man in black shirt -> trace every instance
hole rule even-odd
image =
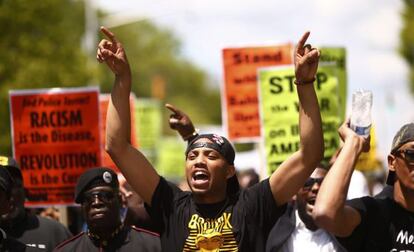
[[[186,163],[185,172],[191,192],[183,192],[158,175],[156,171],[141,152],[133,147],[128,140],[130,135],[129,100],[131,85],[131,75],[128,61],[123,46],[108,29],[101,29],[108,39],[104,39],[98,44],[97,61],[105,62],[115,75],[115,83],[113,87],[107,117],[107,150],[132,187],[143,199],[151,216],[157,223],[161,238],[162,248],[166,251],[191,251],[195,250],[208,251],[263,251],[267,236],[274,223],[283,212],[286,204],[303,184],[323,157],[323,139],[319,107],[313,84],[319,60],[319,51],[305,44],[310,32],[305,33],[299,42],[295,52],[295,79],[300,106],[299,112],[300,122],[300,149],[284,162],[280,166],[269,178],[246,190],[240,190],[235,173],[234,161],[235,155],[234,149],[226,138],[211,134],[197,136],[190,142],[186,151]]]
[[[345,202],[349,183],[355,163],[360,153],[369,146],[369,139],[356,135],[345,122],[338,131],[345,143],[339,156],[322,183],[313,212],[313,216],[319,226],[340,237],[339,241],[350,251],[414,251],[414,129],[414,124],[410,123],[403,126],[394,137],[390,153],[388,157],[389,176],[387,183],[394,186],[393,197],[383,197],[379,198],[367,197],[358,198]]]
[[[81,204],[82,212],[86,221],[88,228],[87,232],[83,232],[68,240],[59,245],[55,250],[57,252],[69,251],[71,252],[76,251],[81,252],[86,251],[90,252],[99,251],[110,251],[127,252],[131,251],[144,252],[155,252],[160,251],[160,244],[158,235],[148,231],[129,226],[124,225],[121,220],[120,211],[122,202],[117,175],[110,168],[92,168],[85,172],[79,177],[75,192],[75,202]]]
[[[0,219],[0,227],[5,231],[7,235],[14,238],[21,243],[26,245],[26,251],[51,251],[61,242],[72,236],[70,232],[60,223],[56,221],[29,213],[24,209],[25,193],[23,183],[23,177],[16,160],[10,157],[0,156],[0,169],[6,169],[11,175],[14,181],[13,186],[11,191],[10,210],[8,213],[2,215]]]

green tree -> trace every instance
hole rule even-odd
[[[83,3],[79,1],[65,0],[56,1],[52,0],[33,1],[23,0],[1,0],[0,5],[0,29],[2,36],[0,43],[2,50],[0,61],[0,98],[3,102],[8,100],[8,91],[12,89],[18,89],[79,86],[84,85],[92,79],[92,72],[88,69],[86,56],[80,47],[84,24]],[[10,127],[8,106],[3,105],[0,109],[1,120],[0,125],[1,132],[0,139],[1,145],[0,149],[1,153],[10,154]]]
[[[0,29],[2,36],[0,43],[2,50],[0,58],[0,101],[8,101],[8,92],[12,89],[22,89],[84,86],[90,83],[95,84],[101,84],[101,92],[109,92],[112,85],[113,79],[108,70],[88,57],[81,46],[85,26],[84,11],[84,2],[80,0],[44,0],[40,1],[20,0],[0,0]],[[126,48],[133,71],[134,84],[133,91],[139,96],[150,97],[152,83],[165,83],[164,101],[170,102],[183,109],[192,116],[196,124],[220,122],[220,110],[219,91],[215,88],[211,88],[208,77],[205,73],[180,55],[180,44],[178,40],[170,31],[162,29],[148,22],[139,22],[123,26],[113,29]],[[0,154],[11,154],[10,139],[9,106],[0,106]],[[165,117],[169,113],[165,109]]]
[[[400,41],[400,52],[401,54],[408,64],[410,69],[409,73],[410,87],[411,92],[414,93],[414,31],[414,0],[404,0],[404,7],[402,12],[403,26],[400,35],[401,40]]]

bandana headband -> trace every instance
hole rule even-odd
[[[214,143],[204,142],[196,142],[198,143],[194,143],[188,147],[185,154],[186,154],[186,157],[190,151],[197,148],[204,148],[202,147],[209,148],[215,150],[221,154],[223,156],[225,156],[221,149],[218,145]]]

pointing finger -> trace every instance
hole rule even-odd
[[[298,47],[302,48],[305,44],[310,34],[310,31],[305,32],[302,36],[303,37],[299,40],[298,44]]]
[[[108,29],[106,27],[102,26],[100,29],[103,34],[110,40],[113,42],[117,42],[117,41],[114,34]]]
[[[165,107],[171,111],[175,114],[180,114],[180,110],[179,110],[176,108],[171,104],[167,104],[169,103],[165,104]]]
[[[305,32],[299,41],[296,48],[296,52],[298,52],[302,51],[305,44],[310,34],[310,31],[306,31],[308,32]]]

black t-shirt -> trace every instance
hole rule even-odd
[[[0,252],[25,252],[26,250],[26,245],[12,238],[8,237],[4,230],[3,231],[0,227]]]
[[[395,252],[406,251],[414,251],[414,213],[408,211],[397,204],[394,200],[389,198],[377,199],[370,197],[364,197],[348,201],[347,204],[357,210],[361,216],[361,223],[357,226],[349,237],[343,238],[338,238],[342,245],[350,251],[379,251]]]
[[[13,238],[19,242],[26,245],[27,248],[26,251],[39,251],[48,252],[52,251],[58,244],[72,236],[68,229],[58,222],[51,219],[35,215],[30,214],[26,214],[20,218],[15,220],[12,227],[5,227],[3,228],[7,235]]]
[[[101,246],[98,240],[93,240],[84,232],[83,232],[68,240],[58,245],[54,251],[57,252],[101,252],[132,252],[130,251],[139,252],[157,252],[161,251],[159,237],[157,234],[141,229],[133,227],[125,227],[105,246]]]
[[[276,220],[285,212],[286,204],[278,208],[271,192],[269,181],[265,180],[246,190],[242,190],[235,194],[229,195],[225,201],[216,204],[202,205],[194,203],[191,192],[184,192],[161,177],[160,181],[153,195],[151,207],[146,206],[149,213],[155,222],[161,237],[161,244],[163,251],[194,251],[203,248],[216,249],[220,248],[220,251],[264,251],[267,237]]]

